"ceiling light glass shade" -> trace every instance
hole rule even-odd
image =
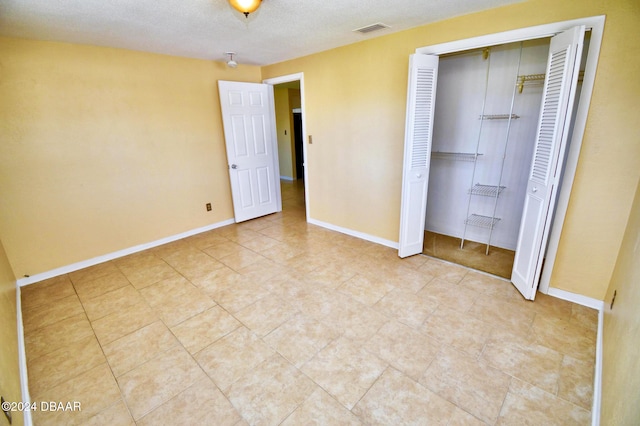
[[[237,10],[242,13],[247,17],[251,13],[258,9],[261,4],[261,0],[229,0],[229,4]]]

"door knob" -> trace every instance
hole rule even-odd
[[[237,165],[236,164],[232,164],[231,167],[233,169],[237,169]]]
[[[423,176],[422,173],[418,173],[416,176],[417,178],[421,178]]]
[[[537,187],[533,187],[532,190],[533,193],[537,192],[538,188],[537,190]]]

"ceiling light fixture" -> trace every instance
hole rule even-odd
[[[230,5],[237,10],[245,15],[247,19],[249,14],[257,10],[261,4],[262,0],[229,0]]]
[[[227,52],[224,54],[228,56],[228,59],[226,63],[228,67],[232,68],[236,68],[238,66],[237,62],[233,59],[233,56],[237,53],[233,52]]]

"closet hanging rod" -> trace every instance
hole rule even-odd
[[[519,75],[517,78],[517,82],[518,92],[521,94],[526,83],[533,84],[543,84],[546,76],[543,72],[543,74],[539,74]],[[579,72],[578,80],[579,82],[583,81],[584,75],[584,70]]]
[[[451,152],[436,151],[432,151],[432,156],[433,158],[454,160],[459,161],[465,161],[472,162],[476,161],[477,157],[484,154],[478,153]]]
[[[479,119],[486,120],[491,120],[510,119],[519,119],[520,117],[519,115],[513,114],[484,114],[486,115],[481,115],[480,114]]]

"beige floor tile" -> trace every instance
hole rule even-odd
[[[111,273],[120,272],[116,266],[113,262],[105,262],[99,264],[76,271],[72,272],[68,274],[70,278],[74,285],[86,281],[95,279],[107,275]]]
[[[314,285],[322,285],[329,288],[338,288],[341,284],[355,276],[356,271],[345,268],[340,268],[335,265],[328,265],[316,269],[305,275],[305,281]]]
[[[82,426],[102,426],[106,425],[113,426],[134,426],[135,424],[131,415],[123,400],[119,398],[119,401],[110,407],[91,417],[86,421],[82,423]]]
[[[597,332],[598,324],[598,314],[599,316],[598,310],[575,304],[572,304],[572,309],[570,321],[572,323],[589,329],[593,331],[593,332]]]
[[[446,306],[460,312],[467,312],[477,299],[477,293],[461,286],[439,278],[435,278],[418,292],[419,296],[430,299],[437,304]]]
[[[145,301],[143,301],[121,311],[117,311],[92,322],[93,330],[101,345],[106,345],[117,339],[133,332],[156,321],[159,317],[157,313],[151,309]]]
[[[335,425],[356,426],[362,424],[359,419],[321,388],[318,387],[294,412],[281,423],[282,426],[315,425]]]
[[[225,239],[225,241],[220,242],[204,249],[203,251],[212,257],[218,260],[230,255],[239,253],[245,251],[247,248],[235,242]]]
[[[339,303],[335,306],[336,310],[321,320],[332,327],[346,338],[355,343],[362,344],[371,338],[385,323],[389,321],[389,318],[372,308],[354,302],[343,307]]]
[[[306,284],[297,283],[297,287],[300,291],[296,294],[289,293],[283,296],[286,300],[307,316],[316,320],[321,321],[327,318],[328,323],[335,323],[337,318],[344,318],[349,313],[349,308],[354,302],[349,296],[324,288],[315,288],[310,289]],[[382,320],[382,314],[378,317]],[[336,325],[343,330],[339,324]],[[374,311],[364,311],[368,313]]]
[[[140,426],[173,425],[197,425],[214,424],[218,426],[234,425],[242,419],[230,402],[212,382],[209,378],[203,378],[142,418],[136,423]]]
[[[254,303],[235,313],[234,316],[253,332],[259,336],[263,337],[295,315],[297,312],[296,308],[276,296],[269,294]]]
[[[190,246],[186,247],[166,255],[164,258],[165,261],[181,274],[188,279],[195,279],[223,266],[221,263],[204,252]]]
[[[302,371],[333,396],[348,409],[352,408],[382,373],[388,364],[361,347],[342,337],[332,342],[318,353],[315,357],[302,366]]]
[[[271,249],[272,248],[281,244],[279,241],[262,235],[260,235],[252,239],[246,241],[241,244],[241,246],[246,248],[255,252],[259,252]]]
[[[573,303],[538,292],[536,295],[534,303],[529,303],[530,307],[536,312],[538,317],[552,317],[561,320],[569,321],[571,317]]]
[[[234,313],[253,303],[263,297],[269,295],[268,291],[252,280],[245,277],[237,277],[233,282],[222,285],[214,291],[208,292],[214,300],[229,312]]]
[[[119,271],[118,271],[90,280],[84,280],[74,284],[77,293],[81,301],[83,302],[114,290],[130,285],[130,283],[124,275]]]
[[[275,352],[259,338],[244,327],[240,327],[196,354],[195,359],[209,376],[223,392],[244,374],[261,363]]]
[[[319,351],[340,335],[334,328],[299,313],[273,331],[264,338],[265,342],[280,353],[281,355],[298,368],[313,357]]]
[[[415,328],[420,327],[426,319],[430,315],[435,311],[438,306],[437,302],[433,299],[422,297],[407,291],[395,289],[387,294],[378,302],[373,307],[388,316],[394,318],[400,322]]]
[[[146,257],[142,258],[137,262],[132,264],[117,264],[129,281],[135,288],[140,289],[156,283],[163,280],[178,277],[179,273],[163,260],[151,254]]]
[[[171,329],[174,334],[186,349],[192,354],[194,354],[214,342],[241,326],[240,322],[219,306],[214,306],[208,310],[197,315],[175,326]]]
[[[261,255],[277,263],[281,264],[285,264],[289,260],[304,253],[303,249],[296,245],[292,245],[280,242],[277,242],[277,244],[267,248],[259,251]]]
[[[529,305],[533,303],[523,300],[517,301],[512,301],[503,299],[499,299],[484,295],[478,295],[474,303],[467,312],[478,319],[502,328],[507,328],[515,332],[519,332],[530,328],[536,315]]]
[[[562,400],[532,385],[513,379],[497,423],[499,425],[564,425],[586,425],[591,424],[591,416],[590,412],[575,405]]]
[[[595,362],[596,340],[596,332],[591,329],[580,326],[570,322],[548,317],[537,316],[534,321],[532,328],[539,344],[584,361]]]
[[[512,283],[505,279],[473,270],[468,272],[460,282],[460,286],[471,290],[477,294],[482,294],[496,298],[505,299],[509,300],[514,299],[521,300],[522,297],[515,288]]]
[[[119,377],[118,382],[123,395],[133,417],[137,421],[153,410],[162,405],[195,383],[205,378],[205,374],[184,348],[177,346]]]
[[[159,320],[132,333],[122,337],[108,344],[103,346],[103,350],[114,375],[118,377],[155,357],[160,353],[165,352],[172,347],[180,345],[179,343],[167,327]]]
[[[524,338],[512,334],[506,331],[497,331],[494,328],[480,359],[486,362],[490,366],[536,386],[548,392],[557,394],[561,366],[563,357],[561,353],[535,343],[529,343]]]
[[[441,343],[417,331],[410,327],[396,321],[390,321],[381,328],[365,345],[365,349],[374,354],[389,364],[414,380],[418,380],[429,366],[442,346]]]
[[[445,306],[440,306],[425,321],[420,330],[436,339],[468,354],[477,358],[483,350],[484,346],[490,335],[492,326],[471,316],[471,315],[459,312]]]
[[[266,258],[264,258],[239,269],[238,272],[253,282],[261,284],[270,279],[277,276],[288,274],[289,270],[284,266],[277,263]]]
[[[30,309],[23,310],[23,325],[24,329],[27,334],[39,328],[53,324],[57,322],[84,313],[83,307],[77,296],[75,294],[59,299],[52,303],[34,307]]]
[[[83,302],[83,306],[90,321],[94,321],[116,312],[121,312],[144,301],[144,300],[133,286],[128,285]]]
[[[168,326],[173,326],[185,320],[214,306],[215,302],[202,291],[188,281],[183,277],[178,277],[165,280],[139,290],[141,294],[149,304],[161,317]]]
[[[467,268],[442,261],[431,257],[428,261],[418,268],[419,272],[427,273],[435,278],[438,278],[453,283],[459,283],[469,271]]]
[[[106,360],[98,343],[94,336],[90,336],[35,359],[27,359],[27,369],[29,376],[29,388],[32,399],[37,401],[44,392],[101,364],[106,363]]]
[[[121,400],[120,392],[116,382],[107,364],[103,363],[71,379],[41,393],[38,397],[39,401],[52,402],[61,402],[66,405],[70,401],[73,407],[75,402],[79,402],[79,409],[70,411],[45,411],[39,410],[33,412],[34,423],[38,425],[54,424],[77,425],[82,423]]]
[[[196,279],[191,280],[192,284],[204,291],[210,295],[215,292],[226,287],[227,285],[235,283],[245,278],[241,274],[225,266],[225,267],[217,269]]]
[[[444,347],[437,355],[419,382],[426,387],[440,396],[489,424],[493,424],[496,420],[509,387],[510,376],[450,347]]]
[[[456,408],[449,421],[446,426],[486,426],[487,424],[468,413],[462,409]]]
[[[342,284],[337,290],[350,296],[361,303],[370,306],[372,306],[385,296],[389,292],[395,288],[385,282],[367,278],[361,275],[357,275]]]
[[[245,248],[237,252],[224,257],[220,259],[220,262],[232,269],[239,272],[243,268],[260,261],[265,259],[265,257],[255,252]]]
[[[245,420],[254,425],[265,425],[278,424],[291,413],[316,389],[317,385],[278,354],[275,354],[256,367],[250,370],[232,384],[227,393],[231,402],[241,414]]]
[[[219,233],[230,240],[240,244],[243,244],[247,242],[260,236],[261,234],[247,227],[237,226],[230,226],[220,230],[222,231]]]
[[[185,242],[200,250],[203,250],[212,246],[228,241],[228,239],[215,230],[205,232],[186,238]]]
[[[182,240],[177,240],[170,243],[164,244],[160,246],[154,247],[148,251],[156,256],[166,260],[167,257],[173,255],[177,251],[189,249],[190,247],[193,248],[185,239],[180,239]]]
[[[29,359],[34,359],[46,354],[93,335],[93,330],[84,313],[71,317],[41,328],[29,333],[25,336],[25,346]]]
[[[594,373],[595,367],[593,363],[576,359],[566,355],[565,354],[560,372],[560,377],[558,393],[558,397],[562,398],[590,411],[593,403],[593,393]]]
[[[388,425],[411,424],[447,425],[456,410],[456,406],[390,367],[383,374],[352,410],[364,424],[373,425]]]
[[[21,287],[21,305],[23,311],[40,306],[45,305],[64,298],[75,295],[75,290],[67,274],[52,278],[36,283]]]

